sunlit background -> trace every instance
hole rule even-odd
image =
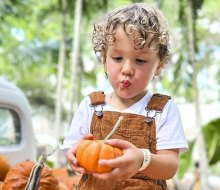
[[[176,188],[173,184],[189,184],[194,181],[195,163],[199,162],[203,189],[219,189],[220,161],[220,60],[220,1],[210,0],[151,0],[139,1],[117,0],[74,0],[46,0],[42,1],[30,0],[0,0],[0,77],[11,82],[20,88],[26,96],[31,107],[31,120],[37,145],[37,157],[42,153],[49,153],[61,143],[70,125],[71,119],[78,104],[86,95],[95,90],[112,91],[105,74],[102,65],[92,50],[91,40],[93,24],[100,20],[107,11],[119,6],[136,2],[152,3],[159,7],[167,19],[170,30],[170,51],[171,55],[169,63],[164,69],[160,77],[154,78],[150,87],[152,91],[171,95],[178,105],[187,139],[190,145],[190,150],[182,155],[178,173],[169,189]],[[55,154],[49,157],[50,167],[67,166],[64,156],[59,152],[59,157]],[[185,190],[190,189],[185,185]]]

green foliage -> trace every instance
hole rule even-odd
[[[182,23],[186,23],[185,20],[186,22],[185,12],[187,4],[191,2],[192,4],[193,19],[194,21],[197,20],[198,16],[198,11],[202,8],[204,1],[204,0],[181,0],[179,1],[180,5],[179,14],[179,18]]]
[[[215,85],[207,80],[200,80],[203,78],[209,78],[209,80],[213,77],[214,81],[219,81],[218,73],[220,72],[220,68],[216,66],[215,72],[211,71],[211,66],[219,64],[219,56],[214,56],[219,53],[220,37],[220,33],[218,32],[213,33],[212,29],[209,25],[213,22],[213,25],[219,23],[218,18],[219,12],[217,11],[220,6],[220,3],[216,1],[211,1],[199,0],[193,1],[183,0],[177,1],[169,0],[164,0],[162,5],[162,9],[168,19],[168,24],[172,24],[170,28],[171,30],[171,39],[173,43],[171,47],[171,59],[172,67],[168,68],[170,71],[170,68],[173,72],[169,71],[170,77],[165,77],[169,75],[166,74],[162,82],[164,84],[170,83],[170,86],[168,86],[169,94],[175,97],[184,97],[186,102],[192,102],[194,98],[193,80],[196,80],[192,77],[193,71],[193,65],[190,59],[189,40],[189,32],[187,26],[187,3],[192,1],[193,15],[193,22],[195,54],[195,63],[198,75],[197,76],[197,82],[199,90],[203,97],[202,100],[205,101],[213,101],[213,96],[212,98],[207,94],[211,91],[220,91],[219,83]],[[164,89],[167,89],[167,85],[163,86]],[[174,73],[173,77],[170,73]],[[220,97],[214,96],[217,97],[215,100]]]
[[[202,6],[203,6],[204,0],[192,0],[191,3],[192,1],[193,14],[193,18],[195,21],[198,17],[198,11],[201,10]]]
[[[54,85],[56,85],[46,78],[56,77],[56,65],[58,61],[58,54],[60,33],[61,11],[61,0],[40,1],[28,0],[9,0],[1,2],[0,11],[1,24],[0,41],[0,74],[12,80],[24,89],[29,91],[31,101],[39,102],[43,102],[44,97],[37,98],[38,95],[46,94],[47,88],[50,91],[46,97],[53,97],[52,93],[55,93]],[[162,88],[169,89],[171,95],[185,97],[188,101],[192,101],[192,76],[190,70],[190,65],[188,61],[187,42],[187,38],[183,35],[187,33],[185,20],[185,12],[186,0],[177,1],[171,0],[158,0],[156,1],[150,0],[146,3],[155,3],[159,5],[171,25],[171,29],[174,27],[182,30],[181,37],[174,39],[179,41],[179,47],[176,47],[173,53],[177,54],[178,59],[173,66],[174,70],[174,75],[170,80],[169,77],[163,77]],[[130,0],[110,1],[104,0],[88,1],[83,1],[83,17],[81,25],[82,29],[81,40],[81,56],[90,56],[92,49],[89,45],[91,42],[90,35],[92,31],[92,19],[98,15],[100,15],[108,9],[134,2],[143,2],[139,0],[132,1]],[[212,54],[214,48],[211,44],[217,44],[218,35],[213,35],[210,39],[209,31],[205,29],[196,22],[197,39],[205,44],[206,48],[202,50],[205,54],[202,58],[197,60],[202,69],[203,62],[207,64],[217,64],[217,60],[214,62]],[[66,43],[67,49],[66,53],[65,76],[66,81],[69,81],[70,73],[69,55],[72,48],[72,27],[75,5],[75,1],[67,0],[68,7],[68,11],[66,19],[67,24],[66,31]],[[193,5],[193,9],[197,19],[201,19],[197,11],[206,8],[206,19],[217,19],[219,3],[209,2],[202,0],[192,1]],[[83,83],[81,87],[89,85],[96,87],[96,70],[89,72],[85,72],[82,66],[81,78]],[[45,85],[39,85],[36,77],[30,79],[24,71],[32,72],[31,66],[38,70],[43,81],[47,81]],[[41,93],[36,93],[30,92],[35,88],[46,89]],[[22,75],[25,75],[25,80],[29,79],[29,85],[22,79]],[[178,13],[181,21],[182,25],[178,25]],[[45,99],[49,102],[49,107],[51,107],[52,100]],[[42,69],[50,70],[50,72],[41,72]],[[175,30],[175,38],[179,35]],[[37,76],[34,72],[32,76]],[[218,81],[220,77],[215,77]],[[176,82],[172,82],[174,78]]]
[[[93,1],[89,0],[83,0],[82,3],[82,16],[88,20],[89,21],[94,15],[95,14],[100,11],[107,10],[109,2],[108,0],[97,0]],[[67,11],[69,15],[73,18],[74,17],[75,9],[75,1],[71,0],[67,0]],[[58,10],[61,11],[61,8],[62,0],[58,0],[57,6],[59,7]]]
[[[83,9],[82,13],[83,11],[83,16],[84,16],[89,19],[91,19],[93,15],[100,11],[105,11],[107,10],[109,1],[107,0],[98,0],[94,1],[88,0],[84,0],[83,3]]]
[[[206,143],[206,147],[208,155],[209,160],[209,164],[212,165],[213,165],[220,161],[220,118],[213,120],[204,126],[203,127],[202,131],[203,131],[204,138]]]
[[[194,144],[194,140],[193,142],[189,142],[189,149],[188,151],[181,154],[179,163],[179,167],[177,172],[177,176],[181,179],[186,171],[188,170],[191,165],[191,157]]]
[[[212,166],[213,166],[219,163],[220,159],[220,118],[218,118],[216,119],[211,121],[207,124],[203,126],[202,131],[204,136],[206,148],[208,155],[209,164]],[[191,167],[192,163],[192,158],[191,160],[192,155],[192,151],[194,146],[194,141],[190,142],[189,143],[189,150],[181,155],[180,158],[179,167],[177,173],[178,177],[181,179],[186,171]]]
[[[6,20],[6,16],[9,15],[13,15],[15,17],[20,17],[20,19],[23,15],[23,13],[26,7],[25,2],[24,0],[4,0],[6,1],[1,0],[0,5],[0,21],[2,20]]]
[[[50,168],[54,168],[54,164],[55,166],[54,162],[47,159],[45,162],[48,167]]]

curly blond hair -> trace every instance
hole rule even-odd
[[[162,67],[168,62],[169,54],[168,46],[169,44],[169,37],[167,24],[162,14],[158,8],[144,3],[135,3],[114,10],[107,14],[105,20],[101,23],[94,26],[92,42],[94,46],[94,50],[97,55],[104,61],[106,56],[107,49],[109,45],[113,44],[116,39],[115,36],[116,31],[119,26],[123,26],[125,33],[133,39],[135,49],[142,49],[146,45],[157,52],[160,58],[160,64]]]

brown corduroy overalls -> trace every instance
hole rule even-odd
[[[153,117],[152,118],[148,117],[148,110],[156,110],[157,112],[161,112],[164,106],[170,98],[169,96],[157,94],[154,94],[149,102],[146,107],[146,116],[134,114],[117,112],[105,111],[96,111],[96,106],[99,105],[105,106],[105,96],[103,92],[94,92],[89,95],[91,100],[91,106],[93,106],[95,110],[92,120],[91,127],[91,132],[96,140],[99,139],[104,139],[110,132],[120,116],[122,116],[123,120],[118,128],[111,138],[121,139],[126,140],[132,143],[136,146],[140,148],[145,148],[149,149],[152,153],[156,154],[156,144],[155,121]],[[83,175],[80,181],[79,186],[79,190],[166,190],[166,181],[157,179],[151,179],[145,175],[144,170],[140,172],[137,172],[134,176],[127,180],[112,181],[102,180],[96,178],[91,175]]]

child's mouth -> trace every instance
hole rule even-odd
[[[122,80],[124,81],[120,81],[122,82],[120,83],[122,88],[127,88],[131,85],[130,81],[126,80]]]

